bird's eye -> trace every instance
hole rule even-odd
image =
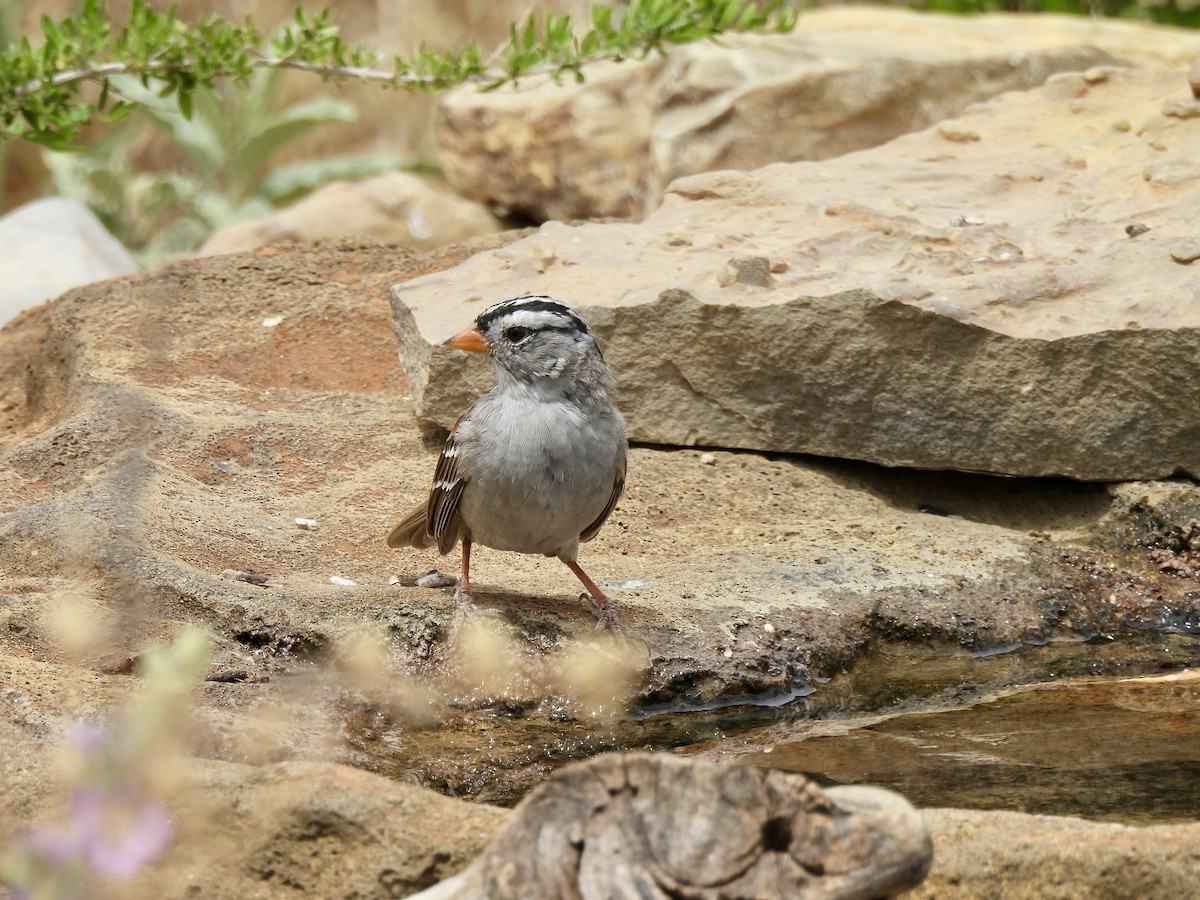
[[[512,326],[505,330],[504,335],[507,340],[512,343],[519,343],[529,336],[530,330],[527,328],[519,326]]]

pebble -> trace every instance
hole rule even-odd
[[[1171,258],[1176,262],[1183,265],[1190,265],[1200,258],[1200,242],[1189,240],[1178,243],[1173,246],[1170,251]]]
[[[772,283],[771,272],[771,261],[765,257],[735,257],[728,261],[725,267],[718,276],[718,284],[723,287],[727,287],[733,284],[739,284],[750,287],[770,287]]]
[[[305,530],[316,530],[318,527],[318,523],[314,520],[310,518],[297,517],[294,521],[296,526]]]
[[[431,588],[438,588],[450,586],[456,584],[456,579],[446,575],[435,569],[428,572],[416,580],[416,585],[420,587]]]
[[[938,125],[938,135],[945,140],[956,143],[967,143],[979,141],[981,137],[978,131],[960,124],[951,122]]]
[[[221,572],[222,577],[232,580],[240,581],[262,587],[268,586],[269,577],[261,574],[238,570],[230,569],[226,569]]]
[[[1200,117],[1200,100],[1193,97],[1182,97],[1178,98],[1169,98],[1163,102],[1162,115],[1185,120]]]

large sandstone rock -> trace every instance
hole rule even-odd
[[[581,742],[576,725],[530,713],[481,742],[491,716],[444,671],[453,590],[418,587],[414,579],[436,565],[453,572],[456,564],[433,553],[390,551],[382,540],[398,515],[426,496],[436,456],[423,442],[388,327],[387,284],[463,260],[464,250],[427,258],[389,248],[340,243],[209,258],[77,292],[3,330],[0,363],[0,646],[16,657],[54,658],[54,611],[87,605],[109,650],[73,664],[114,692],[142,642],[167,635],[182,622],[206,623],[219,637],[215,669],[245,670],[255,680],[212,687],[207,754],[228,760],[274,761],[326,740],[342,758],[465,794],[508,800],[556,760],[620,743],[606,730]],[[752,697],[793,698],[813,690],[814,680],[852,665],[879,637],[920,633],[922,640],[978,648],[1043,642],[1052,636],[1164,627],[1193,608],[1194,579],[1162,573],[1144,552],[1115,554],[1108,536],[1133,516],[1147,490],[1114,502],[1103,489],[878,471],[868,466],[644,447],[632,450],[627,495],[585,555],[589,571],[608,584],[629,628],[648,645],[648,668],[629,681],[627,697],[649,706],[688,707]],[[529,710],[564,693],[562,679],[595,624],[560,564],[481,549],[475,563],[479,603],[497,609],[512,650],[499,653],[492,693]],[[328,691],[340,690],[337,672],[360,639],[382,645],[384,691],[332,705],[279,674],[296,666],[330,670]],[[24,694],[51,723],[83,706],[67,687]],[[413,704],[440,723],[435,743],[409,739]],[[1164,520],[1200,518],[1200,500],[1181,489]],[[24,659],[12,679],[50,685],[50,668]],[[279,705],[295,712],[261,741],[251,739]],[[1114,568],[1106,579],[1079,581],[1080,558]],[[266,586],[224,575],[226,570],[263,576]],[[411,692],[399,671],[420,676]],[[926,515],[923,506],[959,516]]]
[[[531,79],[518,87],[484,94],[465,88],[445,96],[438,111],[439,158],[449,181],[465,196],[498,203],[542,221],[613,216],[642,218],[658,206],[666,186],[680,176],[721,169],[753,169],[775,161],[818,160],[877,145],[959,114],[969,105],[1006,91],[1039,86],[1049,75],[1120,60],[1182,66],[1200,52],[1200,39],[1193,32],[1111,20],[1068,17],[994,15],[974,17],[924,15],[895,9],[837,7],[804,12],[794,33],[782,36],[743,35],[672,49],[662,58],[589,67],[586,84]]]
[[[480,204],[463,199],[441,185],[409,173],[393,172],[370,179],[329,183],[302,200],[265,218],[229,225],[210,236],[198,253],[204,255],[238,252],[285,241],[309,241],[326,237],[357,237],[428,250],[499,232],[500,221]]]
[[[1200,346],[1200,285],[1195,274],[1195,210],[1200,200],[1200,101],[1192,100],[1184,72],[1108,69],[1055,77],[1041,90],[1005,95],[931,129],[871,150],[817,163],[776,164],[752,173],[722,172],[682,179],[673,185],[663,206],[640,224],[545,225],[538,234],[447,271],[398,285],[393,292],[394,320],[419,415],[447,425],[490,378],[487,364],[438,345],[490,302],[526,293],[546,293],[579,307],[595,326],[622,379],[622,399],[634,440],[657,444],[706,445],[821,454],[894,465],[1100,480],[1141,479],[1200,472],[1200,407],[1190,401]]]

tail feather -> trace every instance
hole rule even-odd
[[[411,547],[419,549],[424,549],[436,546],[436,540],[428,533],[427,520],[427,505],[423,504],[409,514],[389,532],[386,542],[389,547]]]

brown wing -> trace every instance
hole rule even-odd
[[[452,549],[459,536],[459,524],[457,510],[459,500],[468,480],[460,470],[459,446],[456,440],[456,434],[461,417],[452,430],[435,468],[433,483],[427,507],[427,531],[436,540],[439,551],[444,555]]]
[[[623,493],[625,484],[626,466],[625,460],[623,458],[614,478],[614,483],[611,495],[605,507],[596,520],[581,532],[579,539],[583,542],[591,540],[598,532],[612,512]]]
[[[429,498],[426,504],[414,510],[389,533],[387,542],[390,547],[408,546],[425,548],[436,545],[442,554],[449,553],[459,536],[457,505],[468,480],[460,471],[458,453],[459,449],[455,439],[458,422],[456,422],[437,462]]]

